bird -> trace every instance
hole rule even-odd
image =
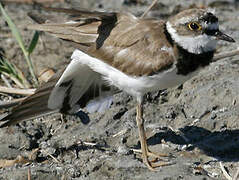
[[[78,9],[54,8],[50,10],[66,13],[70,18],[61,22],[47,21],[31,25],[27,28],[49,33],[65,41],[72,43],[75,49],[71,57],[71,61],[67,67],[52,77],[48,82],[44,84],[32,95],[28,97],[19,105],[14,108],[10,114],[0,120],[2,123],[1,128],[16,124],[24,120],[32,119],[36,117],[55,112],[59,112],[67,114],[73,114],[83,108],[89,112],[103,112],[109,108],[113,100],[112,96],[116,93],[123,91],[136,98],[136,121],[138,129],[142,155],[142,159],[147,168],[154,170],[159,166],[167,164],[165,161],[157,164],[149,160],[151,156],[156,157],[161,156],[149,150],[144,126],[143,107],[144,98],[146,93],[174,87],[181,84],[197,74],[201,69],[209,65],[212,59],[216,49],[216,45],[219,40],[223,40],[229,42],[236,42],[233,38],[220,31],[219,26],[218,17],[214,13],[207,9],[196,8],[184,10],[173,16],[168,18],[166,21],[154,18],[140,18],[125,12],[106,12],[90,11]]]

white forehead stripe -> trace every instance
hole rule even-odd
[[[183,17],[179,19],[178,19],[176,23],[176,24],[180,25],[178,24],[183,24],[188,23],[192,21],[198,21],[198,16],[197,18],[189,17]]]
[[[73,24],[80,23],[75,21],[70,20],[70,21],[65,22],[65,24]]]
[[[214,8],[207,8],[207,12],[210,13],[214,14],[215,16],[216,12],[216,9]]]
[[[205,35],[207,34],[199,35],[194,37],[186,36],[182,36],[178,35],[177,31],[174,29],[170,23],[171,22],[167,22],[166,24],[167,30],[171,36],[174,41],[180,46],[186,50],[191,53],[198,54],[200,54],[205,52],[214,51],[216,48],[216,42],[217,42],[215,38],[211,36]]]

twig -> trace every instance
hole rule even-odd
[[[237,50],[234,50],[222,53],[216,54],[214,55],[213,62],[214,62],[227,57],[231,57],[234,56],[239,55],[239,48],[235,49]]]
[[[96,146],[98,144],[96,143],[88,142],[84,142],[80,140],[80,141],[77,142],[77,144],[79,144],[89,146]]]
[[[112,136],[113,137],[115,137],[123,135],[128,131],[128,129],[124,129],[120,131]]]
[[[60,129],[61,129],[64,122],[64,121],[61,120],[61,122],[60,126],[53,130],[51,129],[50,133],[52,136]],[[49,121],[48,120],[48,122],[49,122]]]
[[[135,153],[142,153],[142,150],[140,149],[129,149],[131,150]]]
[[[4,101],[0,101],[0,109],[5,108],[9,108],[17,105],[25,99],[26,98],[18,98],[20,99],[15,99],[8,102]]]
[[[158,0],[154,0],[151,4],[141,16],[141,18],[144,18],[153,7],[156,3]]]
[[[7,87],[12,88],[11,84],[9,82],[3,73],[2,75],[1,73],[1,79],[3,80]]]
[[[26,95],[30,95],[34,94],[36,89],[23,89],[11,88],[0,86],[0,92],[12,94]]]
[[[11,75],[4,72],[0,72],[9,78],[13,81],[14,81],[15,84],[21,88],[25,88],[24,84],[19,81],[19,79],[15,78],[17,77],[11,76]]]
[[[227,172],[221,162],[219,162],[220,167],[223,173],[223,174],[227,180],[232,180],[232,178]]]
[[[39,151],[41,151],[51,157],[55,162],[60,163],[60,161],[56,159],[56,158],[46,151],[42,149]]]
[[[61,178],[61,180],[67,180],[67,178],[65,174],[63,174]]]
[[[96,146],[97,144],[98,143],[87,142],[83,142],[84,145],[91,146]]]

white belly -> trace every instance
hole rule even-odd
[[[122,90],[126,91],[128,93],[133,96],[140,96],[148,92],[164,89],[176,86],[177,85],[181,84],[189,79],[198,72],[188,74],[187,76],[180,75],[176,74],[177,70],[175,66],[172,68],[164,72],[162,72],[156,75],[150,76],[145,76],[139,77],[129,76],[125,74],[117,69],[109,65],[98,59],[92,57],[78,50],[75,50],[72,56],[72,59],[79,60],[80,63],[87,65],[95,71],[101,74],[104,79],[110,84],[115,86]]]

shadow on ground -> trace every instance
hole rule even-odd
[[[239,130],[225,130],[212,132],[204,128],[195,126],[187,126],[185,127],[180,129],[180,130],[184,137],[183,137],[170,130],[168,130],[164,132],[157,133],[153,136],[148,139],[148,145],[153,145],[160,144],[163,138],[166,142],[170,142],[174,144],[183,145],[187,145],[191,144],[187,150],[190,151],[197,147],[199,149],[209,156],[214,157],[220,160],[220,161],[229,162],[238,162],[239,160]],[[187,139],[187,142],[184,140]]]

